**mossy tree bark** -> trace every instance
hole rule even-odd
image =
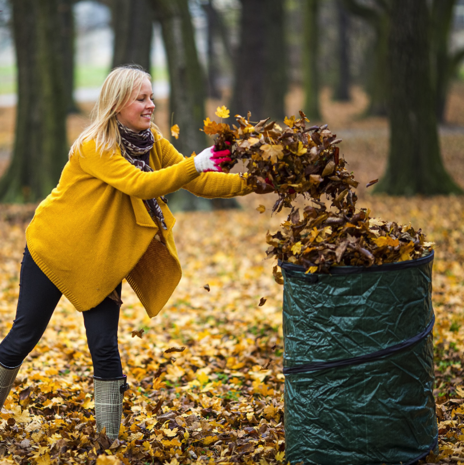
[[[318,64],[319,58],[319,0],[303,0],[304,31],[303,42],[304,40],[303,53],[303,74],[305,97],[304,110],[309,119],[319,121],[321,120],[321,115],[319,99],[319,93],[320,89]]]
[[[348,12],[342,0],[337,0],[336,4],[337,14],[338,35],[337,39],[338,45],[337,49],[338,55],[338,67],[337,82],[334,90],[333,99],[339,101],[350,101],[350,95],[351,75],[350,70],[350,24]]]
[[[67,149],[66,130],[66,101],[63,69],[57,36],[60,26],[58,7],[58,0],[15,0],[12,4],[12,22],[18,71],[18,99],[14,147],[11,162],[6,172],[0,181],[0,199],[4,202],[33,202],[43,199],[55,187],[66,160]]]
[[[112,0],[111,8],[112,14],[112,24],[114,32],[113,58],[112,63],[113,68],[119,66],[129,64],[136,64],[142,66],[146,71],[150,72],[150,61],[151,45],[153,33],[153,13],[148,0]]]
[[[358,16],[370,24],[375,33],[375,38],[370,55],[371,59],[370,71],[366,83],[366,89],[369,96],[369,105],[366,111],[366,115],[373,116],[385,116],[387,113],[387,106],[386,102],[387,94],[387,57],[389,26],[389,15],[387,11],[390,3],[386,0],[374,0],[372,6],[368,6],[359,2],[358,0],[343,0],[343,3],[350,13]]]
[[[264,9],[262,0],[241,0],[242,10],[240,22],[240,41],[235,61],[235,72],[233,94],[231,105],[231,115],[240,114],[246,117],[247,111],[251,112],[253,122],[268,117],[282,121],[285,115],[284,106],[284,99],[287,88],[287,81],[286,66],[287,60],[286,45],[284,39],[284,17],[283,2],[279,0],[268,0]]]
[[[391,28],[388,44],[388,67],[390,74],[388,99],[389,103],[390,149],[386,173],[376,187],[375,192],[383,192],[392,195],[412,195],[416,194],[431,195],[457,193],[462,193],[461,189],[457,186],[445,170],[440,154],[434,95],[431,77],[429,30],[429,13],[426,2],[418,1],[391,0]]]

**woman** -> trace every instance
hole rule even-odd
[[[128,66],[114,69],[105,80],[94,110],[93,122],[78,138],[71,148],[69,158],[57,186],[39,206],[26,232],[27,243],[21,268],[19,297],[16,318],[10,331],[0,345],[0,408],[2,407],[23,361],[40,339],[62,294],[83,314],[89,348],[93,363],[97,430],[105,429],[110,439],[116,439],[119,432],[124,391],[128,388],[122,369],[117,340],[121,286],[121,281],[126,278],[150,316],[154,317],[164,306],[182,277],[172,233],[175,220],[162,196],[183,188],[197,195],[209,198],[245,195],[252,190],[239,175],[220,173],[219,163],[228,159],[229,151],[215,152],[211,146],[194,157],[185,158],[161,135],[152,121],[154,107],[150,75],[138,68]]]

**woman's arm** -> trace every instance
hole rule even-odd
[[[242,178],[237,174],[229,174],[218,172],[204,172],[198,177],[182,187],[195,195],[207,198],[228,198],[248,194],[254,190],[246,184],[246,180]],[[167,140],[161,140],[162,150],[162,162],[163,166],[174,166],[186,160]]]
[[[84,142],[82,149],[82,155],[76,153],[72,156],[78,157],[81,168],[87,173],[101,180],[128,195],[144,199],[156,198],[173,192],[183,187],[199,176],[194,164],[194,158],[181,159],[177,164],[152,172],[143,172],[127,161],[117,150],[112,155],[108,152],[97,152],[95,141]]]

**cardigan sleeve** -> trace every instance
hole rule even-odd
[[[76,153],[72,156],[78,157],[81,168],[87,173],[95,177],[128,195],[142,199],[154,198],[174,192],[187,184],[199,176],[194,164],[194,160],[190,158],[185,159],[174,165],[152,172],[143,172],[130,163],[117,150],[112,153],[107,151],[101,152],[96,150],[96,144],[94,140],[84,142],[82,149],[82,154]]]
[[[239,174],[230,174],[218,172],[202,172],[199,177],[182,186],[182,187],[195,195],[207,198],[227,198],[244,195],[251,193],[253,189],[247,185],[246,180],[242,178]],[[162,142],[162,160],[163,166],[173,166],[186,160],[174,147],[171,143],[164,139]],[[186,159],[192,159],[192,157]]]

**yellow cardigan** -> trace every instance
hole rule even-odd
[[[128,281],[151,318],[155,316],[163,307],[180,281],[181,269],[172,232],[176,220],[167,206],[159,197],[183,188],[196,195],[208,198],[222,197],[227,198],[252,192],[240,175],[211,172],[199,174],[195,169],[193,157],[185,158],[165,139],[159,137],[150,153],[150,164],[154,172],[143,172],[128,162],[121,154],[119,150],[113,153],[97,151],[94,140],[83,143],[82,154],[74,153],[64,168],[58,185],[38,207],[33,218],[26,231],[27,244],[34,261],[47,276],[79,311],[89,310],[105,299],[125,277]],[[168,230],[160,230],[149,214],[142,199],[157,198],[166,222]],[[164,241],[158,241],[157,233],[162,234]]]

